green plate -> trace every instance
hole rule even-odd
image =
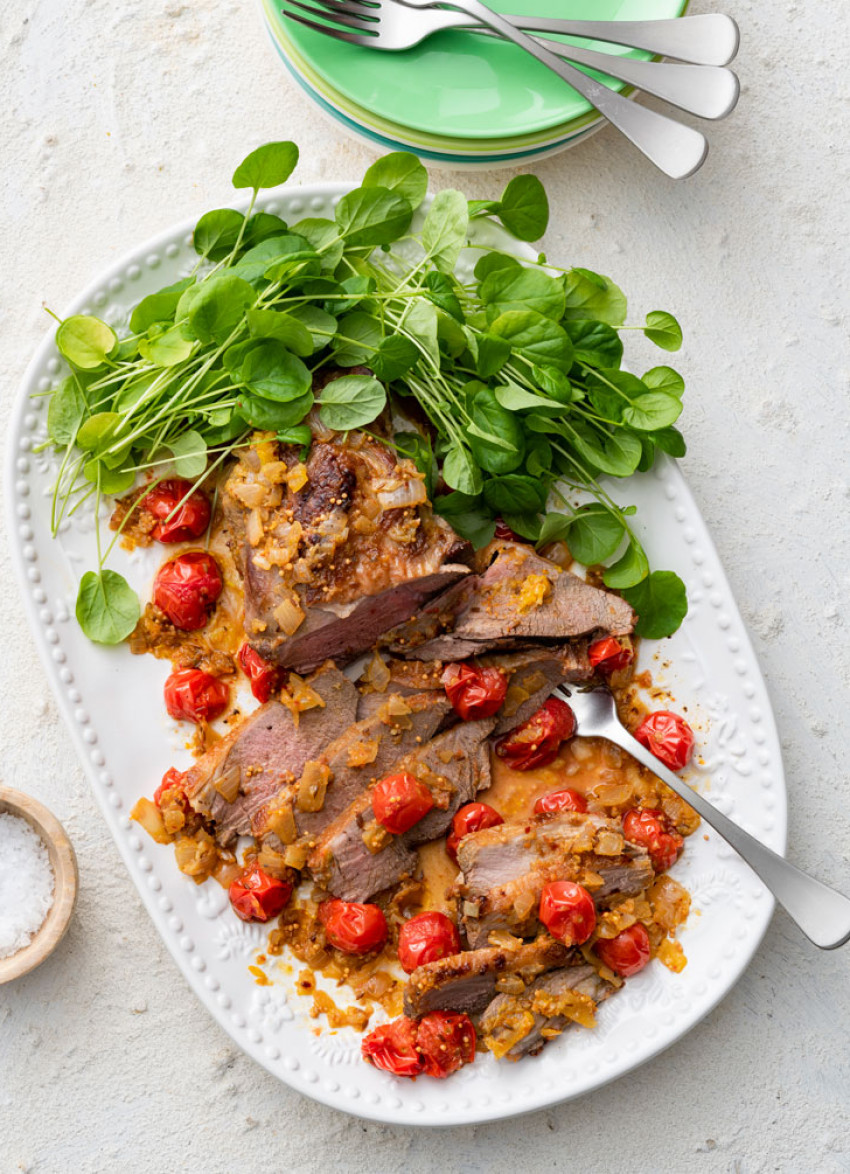
[[[281,24],[303,60],[342,94],[363,109],[407,127],[438,136],[489,139],[501,139],[547,130],[587,115],[591,106],[547,68],[516,46],[460,30],[439,33],[404,53],[375,51],[330,38],[284,18],[278,1],[270,0],[265,6],[270,19]],[[493,7],[504,12],[575,19],[656,19],[678,17],[685,9],[687,0],[492,0]],[[593,41],[579,42],[600,50],[645,59],[650,55]]]

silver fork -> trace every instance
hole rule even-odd
[[[715,66],[640,61],[570,45],[547,41],[543,44],[560,57],[598,70],[699,117],[716,120],[727,116],[737,103],[740,91],[738,79],[731,70]],[[410,47],[432,33],[434,23],[438,18],[440,29],[469,27],[470,18],[462,14],[438,9],[412,10],[399,0],[382,0],[381,9],[373,9],[356,0],[314,0],[322,7],[314,7],[302,0],[284,0],[291,7],[315,17],[334,20],[352,31],[345,39],[362,45],[364,36],[373,47],[389,50]],[[301,18],[301,22],[315,28],[308,20]],[[509,18],[513,24],[521,18]],[[479,27],[473,31],[489,32]],[[533,22],[523,19],[523,25]]]
[[[803,932],[815,945],[823,949],[835,949],[850,940],[850,900],[802,871],[768,848],[726,817],[668,769],[624,728],[618,718],[613,695],[606,688],[574,689],[563,687],[552,694],[568,703],[576,719],[576,732],[583,736],[603,738],[618,745],[650,770],[687,803],[732,846],[757,875]]]
[[[651,109],[633,102],[586,75],[517,28],[479,0],[446,0],[447,6],[465,13],[527,51],[583,96],[665,174],[676,179],[686,178],[702,167],[708,152],[708,143],[701,133]],[[376,18],[372,25],[376,31],[371,37],[364,36],[359,43],[378,49],[392,36],[392,48],[404,48],[404,23],[414,9],[420,9],[420,26],[428,19],[436,32],[440,29],[439,10],[430,10],[431,0],[406,0],[402,6],[395,0],[392,4],[375,1],[370,10]],[[351,41],[356,33],[306,20],[284,10],[289,19],[297,19],[325,35]],[[406,40],[407,47],[423,38],[418,34],[413,41]]]

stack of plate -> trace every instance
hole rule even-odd
[[[260,0],[266,27],[279,56],[299,85],[332,120],[352,135],[379,150],[410,150],[434,165],[455,168],[514,166],[563,151],[593,134],[604,122],[586,100],[517,46],[467,31],[454,30],[441,33],[404,52],[376,51],[327,37],[284,17],[280,0]],[[688,0],[496,0],[493,7],[506,12],[572,19],[640,20],[678,17],[686,10]],[[650,54],[583,39],[575,43],[619,55],[648,59]],[[630,91],[621,83],[602,79],[625,94]]]

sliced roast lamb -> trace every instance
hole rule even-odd
[[[518,976],[525,983],[529,983],[542,973],[567,964],[571,956],[569,949],[548,935],[543,935],[535,941],[512,948],[492,947],[459,953],[422,965],[411,974],[404,992],[405,1015],[416,1018],[437,1010],[453,1011],[477,1014],[485,1010],[496,995],[506,976]]]
[[[518,994],[499,993],[487,1007],[480,1021],[480,1030],[485,1044],[497,1057],[517,1060],[527,1055],[535,1055],[551,1040],[579,1021],[588,1027],[593,1026],[596,1007],[617,990],[612,984],[601,977],[594,967],[579,960],[572,965],[543,974]]]
[[[592,585],[537,554],[530,546],[517,543],[502,543],[489,567],[473,580],[467,580],[446,599],[440,596],[428,606],[438,618],[442,633],[421,639],[421,620],[393,632],[390,647],[401,655],[426,659],[461,660],[491,650],[517,649],[547,642],[571,640],[595,633],[626,635],[632,632],[636,618],[630,606],[620,597]]]
[[[216,839],[224,846],[230,845],[238,835],[262,834],[265,808],[298,777],[308,759],[319,755],[340,730],[354,722],[358,694],[352,683],[330,664],[316,672],[307,682],[324,703],[298,715],[297,725],[292,711],[275,698],[252,713],[201,757],[187,773],[187,794],[192,807],[214,824]]]
[[[463,838],[458,848],[458,862],[462,875],[457,887],[462,913],[462,924],[471,948],[485,946],[493,931],[506,931],[524,938],[539,933],[538,908],[543,885],[553,881],[572,880],[582,884],[603,908],[616,898],[638,895],[651,881],[654,874],[647,852],[625,840],[620,823],[597,814],[559,813],[539,816],[486,829]]]
[[[431,790],[436,805],[408,831],[400,835],[392,835],[376,823],[371,801],[371,790],[360,795],[325,830],[308,861],[308,867],[317,881],[332,894],[343,899],[363,902],[413,872],[417,864],[416,847],[444,835],[456,811],[490,785],[489,748],[486,741],[494,726],[493,718],[459,724],[434,738],[396,763],[394,771],[408,771]]]
[[[470,572],[462,562],[471,550],[428,505],[423,478],[410,460],[398,459],[390,447],[357,431],[343,435],[326,431],[312,446],[306,462],[301,462],[298,448],[266,439],[244,448],[224,487],[223,502],[230,541],[244,584],[246,637],[261,657],[303,673],[331,658],[343,664],[371,647],[382,633],[412,617],[424,603]]]

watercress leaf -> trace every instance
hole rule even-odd
[[[503,515],[507,513],[537,513],[545,508],[547,493],[546,486],[536,479],[524,474],[510,473],[506,475],[489,478],[484,482],[483,491],[486,504],[497,514]]]
[[[62,381],[50,396],[47,419],[48,434],[52,442],[58,445],[74,444],[78,429],[89,413],[88,401],[83,387],[78,378],[72,374]]]
[[[290,233],[283,233],[264,239],[244,252],[236,264],[231,267],[230,271],[249,283],[260,286],[266,286],[265,272],[271,265],[291,254],[293,249]],[[304,238],[298,237],[298,241],[303,242]]]
[[[318,349],[326,345],[337,331],[337,319],[321,308],[311,305],[304,305],[288,311],[289,316],[296,319],[306,326],[311,335],[314,347]]]
[[[662,392],[650,392],[636,397],[622,412],[623,421],[639,431],[653,432],[657,429],[666,427],[675,423],[682,411],[682,404],[676,397]]]
[[[398,151],[387,154],[380,158],[367,169],[362,182],[362,187],[379,187],[396,192],[407,200],[413,210],[420,206],[427,190],[428,182],[427,170],[416,156],[410,152]]]
[[[175,326],[170,329],[152,338],[140,339],[138,343],[138,351],[141,356],[161,368],[176,366],[189,357],[195,345],[193,341],[185,338],[180,327]]]
[[[75,315],[64,320],[59,326],[56,333],[56,344],[60,352],[73,366],[85,370],[96,368],[104,363],[117,344],[117,336],[110,326],[94,316]]]
[[[575,360],[595,367],[612,368],[619,368],[623,353],[623,344],[617,332],[606,323],[590,319],[567,319],[563,325],[573,344]]]
[[[196,224],[193,235],[193,246],[199,255],[213,261],[223,260],[232,250],[237,241],[244,222],[244,215],[236,210],[225,208],[210,211],[204,214]]]
[[[609,588],[620,589],[632,587],[641,582],[649,574],[649,566],[647,557],[642,547],[633,536],[623,555],[603,573],[603,581]]]
[[[246,224],[242,240],[242,247],[249,249],[267,239],[276,236],[285,234],[288,230],[286,222],[279,216],[262,211],[256,213],[249,218]]]
[[[345,279],[338,285],[337,290],[349,295],[345,298],[329,299],[325,305],[326,311],[337,316],[342,315],[361,303],[364,310],[368,307],[368,295],[376,289],[376,283],[373,277],[359,274]]]
[[[513,412],[526,409],[552,411],[560,415],[563,410],[563,405],[536,394],[529,392],[516,384],[511,382],[495,388],[495,396],[498,402],[503,408]]]
[[[140,616],[140,607],[138,597],[123,577],[116,572],[108,569],[97,573],[90,571],[85,573],[80,582],[75,611],[77,620],[85,635],[94,642],[106,644],[116,644],[122,641],[133,631]]]
[[[417,432],[406,432],[395,433],[394,439],[399,455],[411,459],[419,471],[424,475],[426,491],[430,500],[433,500],[435,488],[439,473],[437,464],[429,437]]]
[[[480,333],[470,332],[474,340],[475,351],[474,360],[476,373],[482,378],[487,379],[498,373],[509,359],[511,349],[508,341],[488,333]]]
[[[215,427],[207,426],[205,430],[205,438],[210,449],[219,446],[228,445],[234,440],[246,434],[248,425],[244,417],[237,411],[231,409],[228,413],[228,418]],[[267,403],[269,402],[257,400],[258,403]]]
[[[190,277],[162,289],[142,299],[132,312],[130,319],[130,329],[137,334],[145,332],[153,323],[166,321],[173,318],[183,292],[195,283],[194,277]]]
[[[298,425],[280,430],[277,434],[277,440],[284,444],[300,445],[308,449],[312,442],[312,432],[309,425]]]
[[[651,389],[661,391],[681,397],[685,389],[684,380],[680,374],[668,366],[659,366],[651,369],[642,376],[642,382]]]
[[[193,298],[188,320],[191,333],[203,343],[221,342],[227,339],[242,319],[246,309],[256,301],[255,291],[249,283],[232,272],[225,271],[210,278],[199,285],[197,294]]]
[[[314,349],[313,339],[308,329],[303,323],[288,313],[264,308],[253,308],[248,310],[246,318],[250,333],[255,338],[275,339],[281,342],[296,355],[303,357],[311,355]]]
[[[424,298],[413,298],[409,303],[401,322],[401,330],[415,341],[436,369],[440,369],[440,356],[438,342],[438,333],[437,310],[433,303]]]
[[[476,460],[483,470],[495,474],[510,473],[521,465],[525,456],[525,444],[523,430],[519,417],[502,407],[491,389],[485,387],[475,393],[471,407],[472,423],[469,429],[471,447]]]
[[[491,542],[495,533],[495,520],[492,514],[481,502],[480,496],[461,492],[454,492],[434,498],[434,511],[446,519],[457,533],[471,544],[474,549],[480,549]]]
[[[124,418],[117,412],[107,411],[93,414],[79,427],[76,436],[76,445],[83,451],[101,455],[112,444],[124,423]]]
[[[249,153],[236,169],[232,178],[233,186],[238,189],[248,188],[256,190],[274,187],[284,183],[295,169],[299,156],[299,150],[295,143],[288,141],[277,141],[262,145]]]
[[[642,450],[639,438],[632,432],[620,429],[613,433],[602,432],[578,421],[574,421],[571,425],[572,431],[571,444],[581,458],[597,470],[618,477],[626,477],[635,471],[640,460]]]
[[[207,463],[207,444],[203,437],[195,430],[188,430],[166,444],[173,454],[175,470],[180,477],[194,479],[202,476],[206,469]]]
[[[656,456],[656,448],[652,437],[648,434],[644,434],[640,436],[641,444],[641,458],[638,464],[637,472],[647,472],[653,467]]]
[[[523,267],[515,256],[494,251],[488,251],[477,259],[474,269],[474,277],[479,283],[483,283],[487,277],[499,270],[517,270]]]
[[[268,280],[278,282],[291,281],[296,277],[319,276],[322,266],[322,261],[312,243],[303,236],[292,232],[273,238],[268,242],[276,249],[278,256],[266,266],[263,275]]]
[[[225,350],[222,359],[224,369],[235,376],[238,381],[238,375],[245,357],[248,353],[262,345],[262,339],[249,339],[232,345]]]
[[[646,315],[646,325],[643,332],[647,338],[660,348],[669,351],[676,351],[680,349],[683,339],[681,327],[673,315],[663,311],[652,311]]]
[[[393,335],[383,339],[377,350],[372,356],[369,364],[379,379],[385,382],[390,382],[401,377],[416,364],[420,356],[417,347],[410,340],[399,335]]]
[[[566,375],[560,370],[555,367],[544,365],[533,365],[531,371],[532,377],[539,387],[555,400],[562,404],[567,404],[578,401],[583,397],[581,392],[572,386]]]
[[[556,512],[547,512],[542,520],[537,540],[538,546],[543,546],[553,542],[563,542],[567,540],[568,535],[572,521],[572,517]]]
[[[111,408],[116,412],[123,415],[128,413],[136,407],[155,382],[158,388],[163,384],[163,371],[159,370],[137,377],[131,378],[121,386],[118,392],[113,395],[111,402]]]
[[[308,391],[303,395],[287,402],[272,401],[241,392],[238,403],[240,414],[253,427],[264,430],[277,432],[300,424],[313,405],[314,399],[312,391]]]
[[[363,364],[371,366],[373,357],[383,339],[383,333],[380,323],[372,316],[359,311],[354,311],[340,319],[338,327],[338,335],[332,342],[335,360],[339,366],[347,367]]]
[[[552,451],[551,446],[544,436],[532,434],[526,438],[526,470],[531,477],[547,477],[552,467]]]
[[[500,200],[497,216],[508,231],[519,240],[528,241],[536,241],[543,236],[548,225],[549,215],[548,199],[542,183],[535,175],[522,175],[513,178],[507,185]]]
[[[625,531],[623,522],[616,514],[598,504],[581,507],[569,520],[569,531],[566,539],[571,552],[577,560],[587,566],[597,565],[614,554],[621,542]]]
[[[516,269],[497,269],[489,274],[481,283],[479,293],[481,300],[488,309],[488,317],[495,317],[505,310],[533,310],[557,322],[563,316],[565,309],[565,297],[562,283],[539,268],[524,267]]]
[[[425,275],[424,284],[429,292],[430,299],[440,308],[461,324],[465,321],[462,307],[456,293],[456,284],[449,275],[436,271],[430,271]]]
[[[488,200],[468,200],[469,215],[471,219],[498,212],[500,205],[500,201]]]
[[[445,483],[452,489],[459,490],[462,494],[477,495],[481,492],[483,479],[481,472],[470,451],[458,442],[452,442],[444,454],[442,472]]]
[[[292,232],[306,239],[313,247],[320,256],[322,270],[329,271],[335,270],[342,257],[344,249],[343,242],[340,237],[338,227],[334,221],[322,218],[309,218],[300,221],[293,226]]]
[[[600,368],[587,374],[585,382],[588,398],[598,412],[608,420],[619,422],[625,420],[625,412],[630,404],[648,392],[646,386],[635,376],[630,373],[612,368]]]
[[[466,199],[458,190],[446,189],[436,195],[427,213],[421,232],[422,244],[433,265],[443,273],[453,273],[461,251],[466,243],[469,217]]]
[[[575,268],[568,271],[564,276],[566,307],[565,317],[569,319],[596,319],[614,327],[622,326],[625,320],[627,311],[627,302],[624,294],[608,277],[580,268]]]
[[[501,518],[505,523],[515,534],[532,542],[537,542],[541,531],[541,520],[539,514],[513,513],[504,513]]]
[[[659,639],[672,635],[680,626],[688,611],[687,593],[684,583],[673,571],[654,571],[634,586],[623,589],[622,594],[638,614],[639,618],[635,630],[635,634],[651,639]]]
[[[674,427],[667,427],[653,432],[652,439],[657,447],[674,458],[680,458],[686,455],[686,445],[683,435]]]
[[[239,381],[246,386],[251,394],[270,400],[283,403],[293,401],[304,395],[311,387],[312,377],[310,372],[301,360],[294,355],[278,340],[267,339],[246,353],[239,371]]]
[[[137,475],[134,468],[123,468],[111,469],[98,459],[94,458],[83,465],[83,477],[92,484],[99,485],[102,493],[112,495],[124,492],[132,486]]]
[[[347,431],[371,423],[383,410],[386,405],[386,390],[374,377],[362,375],[350,375],[333,380],[324,387],[321,393],[320,419],[324,425],[337,431]]]
[[[464,330],[454,318],[438,307],[436,313],[437,332],[438,340],[442,343],[445,351],[454,359],[466,350],[467,340]]]
[[[499,315],[490,325],[490,333],[507,341],[514,351],[533,363],[543,363],[568,370],[572,364],[572,344],[561,326],[533,310],[509,310]]]
[[[375,247],[393,242],[406,232],[410,225],[413,211],[411,204],[403,195],[381,186],[372,186],[355,189],[341,198],[335,209],[335,219],[344,236],[348,247]]]

